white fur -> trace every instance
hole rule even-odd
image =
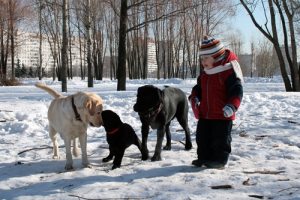
[[[87,128],[89,123],[93,126],[100,127],[102,123],[101,113],[103,108],[103,102],[101,98],[97,95],[93,93],[79,92],[73,95],[69,96],[64,96],[60,94],[46,85],[42,83],[37,83],[36,87],[40,88],[46,91],[54,97],[50,105],[48,110],[49,130],[49,135],[53,143],[53,159],[59,159],[59,151],[57,139],[57,133],[59,133],[64,141],[66,150],[66,162],[65,169],[69,170],[73,169],[73,163],[71,151],[71,142],[73,139],[73,152],[74,156],[78,156],[78,150],[76,142],[76,138],[78,137],[80,142],[82,157],[82,163],[84,167],[90,167],[87,156]],[[74,99],[74,103],[82,121],[76,120],[74,111],[72,107],[72,96]]]

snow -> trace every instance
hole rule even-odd
[[[192,110],[189,111],[189,125],[192,132],[193,149],[187,152],[179,141],[184,141],[184,134],[178,122],[174,120],[171,124],[172,140],[172,151],[162,151],[162,162],[141,161],[141,156],[135,145],[128,148],[123,159],[122,167],[111,171],[112,163],[102,163],[101,159],[108,155],[107,144],[103,127],[97,128],[88,127],[88,156],[93,168],[81,168],[81,157],[74,158],[74,171],[65,172],[65,149],[61,147],[61,160],[52,160],[52,144],[48,135],[47,109],[53,97],[32,85],[38,80],[32,79],[23,80],[23,86],[7,87],[0,87],[0,199],[91,199],[215,199],[253,199],[261,197],[265,199],[300,199],[300,121],[299,117],[300,109],[300,93],[286,93],[281,79],[277,77],[270,79],[246,78],[244,86],[244,98],[241,106],[237,114],[232,133],[232,153],[227,166],[223,170],[192,167],[191,163],[196,157],[195,131],[197,123],[193,116]],[[104,109],[110,109],[119,114],[123,122],[130,123],[141,139],[139,116],[133,110],[137,88],[145,84],[152,84],[160,88],[166,85],[181,88],[188,95],[196,81],[195,79],[182,80],[178,79],[158,80],[154,79],[142,80],[127,80],[127,91],[116,92],[117,82],[106,79],[102,81],[94,81],[94,88],[87,88],[87,82],[77,78],[68,81],[68,95],[80,91],[88,91],[95,92],[104,99]],[[148,145],[151,157],[154,151],[156,140],[156,130],[150,130]],[[60,82],[45,78],[44,82],[60,92]],[[230,189],[212,189],[211,186],[230,185]],[[63,142],[59,137],[59,144],[63,146]]]

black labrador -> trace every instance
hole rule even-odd
[[[141,141],[140,141],[132,127],[128,124],[122,122],[119,116],[114,112],[110,110],[106,110],[102,112],[103,125],[105,129],[106,133],[107,141],[109,145],[109,155],[105,158],[103,158],[102,162],[107,162],[111,160],[115,157],[113,162],[113,166],[112,169],[115,169],[120,167],[121,165],[122,159],[124,155],[125,149],[132,145],[132,144],[136,145],[139,149],[141,152]]]
[[[179,123],[185,131],[186,140],[185,145],[185,150],[190,150],[192,147],[190,132],[188,125],[188,103],[187,98],[184,92],[177,88],[170,87],[166,87],[162,90],[152,85],[146,85],[138,88],[136,104],[134,106],[134,111],[138,112],[142,125],[142,160],[147,160],[149,152],[147,146],[147,142],[149,130],[149,125],[153,129],[157,129],[157,141],[154,154],[151,160],[156,161],[161,160],[161,152],[162,144],[165,132],[167,140],[166,145],[164,148],[166,150],[171,150],[171,136],[169,127],[172,119],[176,117]]]

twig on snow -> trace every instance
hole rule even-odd
[[[295,125],[300,125],[300,123],[295,121],[288,120],[288,123],[297,124]]]
[[[300,186],[298,187],[291,187],[284,189],[283,189],[277,192],[279,193],[287,190],[294,189],[298,189],[299,191],[300,187]]]
[[[219,185],[215,186],[211,186],[211,189],[232,189],[234,188],[230,185]]]
[[[0,112],[12,112],[14,111],[8,110],[0,110]]]
[[[77,197],[78,199],[89,200],[112,200],[110,199],[119,200],[117,199],[122,200],[127,199],[125,200],[134,199],[152,199],[153,197],[154,196],[150,197],[133,197],[117,198],[99,198],[95,199],[87,198],[76,195],[74,195],[71,194],[67,196],[73,197]]]
[[[185,143],[182,141],[177,141],[180,143],[184,145],[185,147]]]
[[[247,196],[259,199],[263,199],[264,197],[265,196],[257,195],[249,195]]]
[[[259,171],[244,171],[245,174],[256,174],[254,173],[263,174],[268,174],[275,175],[280,174],[286,172],[282,170],[280,171],[275,171],[265,170],[261,171],[257,170]]]
[[[37,147],[24,150],[18,153],[18,155],[20,155],[26,152],[34,150],[41,150],[46,149],[50,149],[54,148],[50,146],[45,146],[43,147]],[[66,146],[64,146],[59,146],[59,148],[62,148]]]

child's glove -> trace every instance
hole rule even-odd
[[[234,115],[235,111],[235,110],[232,105],[227,105],[222,109],[223,111],[224,117],[229,118]]]

